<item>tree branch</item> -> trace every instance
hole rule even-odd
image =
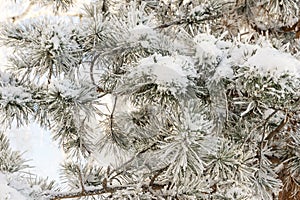
[[[163,24],[154,28],[155,29],[161,29],[176,25],[181,25],[187,23],[187,24],[190,23],[190,19],[188,18],[185,18],[177,20],[164,24]],[[208,17],[201,19],[193,21],[194,23],[198,23],[210,20],[213,20],[218,18],[224,15],[222,14],[218,14],[216,15],[208,16]]]
[[[260,151],[259,152],[258,159],[259,157],[259,161],[261,164],[261,158],[262,150],[265,144],[264,142],[265,140],[266,126],[268,122],[278,111],[278,109],[275,109],[265,120],[265,122],[260,126],[263,126],[263,132],[259,147]]]
[[[266,125],[271,118],[279,111],[277,109],[273,111],[265,120],[265,121],[262,126],[263,126],[263,133],[260,144],[260,150],[262,150],[263,144],[264,138],[265,140]]]
[[[102,187],[101,189],[97,189],[89,190],[85,191],[85,194],[82,193],[82,191],[78,191],[66,193],[60,193],[48,195],[44,195],[47,197],[51,200],[57,200],[73,198],[79,198],[85,196],[85,197],[89,196],[100,195],[105,193],[105,191]]]
[[[108,191],[103,188],[94,188],[94,187],[85,189],[85,192],[79,191],[69,192],[65,192],[50,194],[43,195],[51,200],[57,200],[75,198],[86,197],[90,196],[101,195],[108,193],[111,193],[111,191],[114,191],[128,189],[131,187],[135,187],[137,185],[126,185],[122,186],[117,186],[109,187]]]
[[[300,31],[299,29],[300,25],[300,21],[299,19],[296,23],[291,26],[290,26],[272,27],[264,29],[259,27],[255,22],[251,24],[249,24],[251,28],[255,31],[259,33],[263,33],[263,34],[267,32],[277,33],[281,34],[288,33],[292,32],[295,33],[295,38],[298,39],[300,38]]]
[[[169,167],[168,165],[156,171],[156,174],[152,177],[150,181],[149,186],[152,187],[154,186],[154,182],[157,177]]]
[[[77,165],[77,167],[79,174],[79,181],[81,186],[82,194],[85,194],[85,189],[83,181],[83,179],[80,167]]]
[[[52,77],[53,69],[52,63],[49,67],[48,81],[47,79],[48,83],[48,85],[50,85]]]
[[[94,77],[94,67],[95,63],[100,56],[102,54],[98,54],[95,56],[94,57],[91,62],[90,69],[90,78],[92,82],[93,85],[96,86],[97,90],[97,92],[102,93],[100,92],[105,92],[103,88],[102,88],[98,85],[96,83]]]
[[[120,169],[124,168],[134,160],[135,158],[144,153],[150,149],[155,145],[157,144],[155,143],[153,143],[153,144],[147,147],[141,151],[136,154],[127,161],[117,168],[111,171],[108,175],[109,176],[110,176],[114,173],[120,170]],[[110,178],[112,178],[112,179],[116,177],[116,176],[120,174],[121,173],[117,173],[117,175],[116,175]],[[122,173],[124,170],[121,171],[121,172]]]
[[[113,122],[114,114],[116,106],[117,100],[117,96],[115,96],[115,100],[114,103],[110,116],[110,127],[111,135],[113,135]]]
[[[31,10],[34,4],[33,1],[30,1],[29,5],[28,6],[25,10],[24,12],[19,15],[11,17],[12,22],[16,22],[18,20],[24,17],[29,13],[30,13]]]
[[[272,139],[275,135],[281,131],[281,130],[286,124],[288,122],[290,117],[291,117],[287,112],[285,117],[281,122],[274,130],[270,132],[266,138],[266,140],[268,140]]]

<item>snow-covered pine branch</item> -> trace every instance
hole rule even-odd
[[[16,122],[20,126],[34,120],[52,133],[53,140],[57,141],[67,157],[62,165],[62,183],[56,188],[46,187],[46,181],[36,181],[37,185],[45,185],[44,189],[34,188],[22,194],[27,198],[66,199],[70,198],[97,199],[260,199],[267,200],[275,198],[284,199],[299,198],[299,137],[300,67],[298,41],[294,39],[298,32],[294,24],[298,21],[298,5],[297,1],[202,1],[108,1],[95,1],[84,7],[85,12],[77,21],[69,16],[51,16],[20,20],[17,24],[5,23],[0,34],[1,44],[14,52],[8,57],[7,70],[0,73],[0,97],[1,129],[6,129]],[[23,163],[10,161],[4,156],[0,173],[12,173],[6,167],[12,165],[17,169],[23,169]],[[72,5],[73,1],[54,1],[54,7],[66,8]],[[0,137],[0,146],[7,147],[7,140]],[[1,184],[8,195],[16,192]],[[29,185],[13,188],[20,192]],[[9,179],[2,178],[6,184]],[[105,157],[108,163],[103,164]]]

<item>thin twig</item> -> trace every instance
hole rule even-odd
[[[268,140],[272,139],[275,135],[276,134],[280,132],[280,131],[286,124],[289,120],[290,117],[288,113],[286,113],[286,115],[284,119],[283,119],[279,125],[280,126],[277,126],[274,130],[270,132],[266,138],[266,140]]]
[[[95,56],[94,57],[91,62],[90,69],[90,78],[92,82],[93,85],[96,86],[97,90],[97,92],[102,93],[100,92],[104,92],[106,91],[97,84],[96,83],[94,77],[94,69],[95,63],[100,56],[102,54],[98,54]],[[102,96],[100,97],[102,97],[106,95],[108,93],[106,93]]]
[[[12,22],[14,22],[24,17],[29,13],[30,13],[31,10],[34,4],[32,0],[27,7],[24,12],[19,15],[11,17]]]
[[[264,146],[265,143],[264,142],[265,138],[266,126],[268,122],[278,111],[278,109],[275,110],[266,118],[264,122],[261,126],[263,126],[263,132],[262,137],[260,142],[260,146],[259,147],[260,149],[259,154],[260,152],[259,158],[259,162],[261,165],[262,150]]]
[[[79,174],[79,180],[82,192],[82,194],[85,194],[86,193],[83,181],[82,173],[80,168],[78,165],[77,167]]]
[[[101,10],[103,14],[106,14],[107,13],[109,9],[107,4],[107,0],[103,0],[102,2],[102,6]]]
[[[129,164],[136,158],[150,149],[155,145],[157,144],[155,143],[153,143],[153,144],[147,147],[141,151],[137,153],[127,161],[117,168],[113,170],[109,173],[109,177],[110,176],[114,173],[120,170],[121,169],[123,169]],[[114,176],[110,178],[114,178],[117,176]],[[121,171],[121,172],[122,173],[124,170]],[[116,173],[119,174],[121,173]]]
[[[86,189],[84,194],[82,191],[77,191],[65,193],[64,192],[52,194],[45,194],[44,196],[50,199],[51,200],[56,200],[67,199],[85,197],[99,195],[105,194],[110,192],[101,187],[102,188],[96,188],[92,187],[94,188]],[[136,187],[136,185],[125,185],[123,186],[116,186],[110,187],[109,191],[110,190],[114,190],[114,191],[127,189],[131,187]]]
[[[97,86],[98,88],[98,86],[95,82],[94,75],[93,70],[94,72],[94,67],[95,63],[99,57],[100,55],[101,54],[97,54],[96,57],[95,55],[91,62],[90,71],[90,77],[93,85]]]
[[[52,76],[53,71],[52,66],[51,64],[49,67],[48,81],[48,86],[51,82]]]
[[[102,188],[100,189],[95,189],[88,191],[84,192],[86,193],[84,194],[83,195],[81,191],[67,193],[55,194],[50,195],[47,197],[51,200],[59,200],[64,199],[79,198],[85,196],[85,197],[90,196],[105,194],[107,192]]]
[[[274,110],[265,120],[265,121],[262,126],[263,126],[263,133],[261,141],[261,146],[265,138],[266,125],[271,118],[278,112],[278,110]]]
[[[154,184],[154,182],[157,177],[169,167],[168,165],[156,171],[156,173],[151,179],[149,185],[151,188]]]
[[[110,128],[111,134],[112,136],[114,131],[113,130],[113,124],[114,118],[113,120],[114,116],[114,113],[116,108],[117,100],[117,96],[115,96],[114,104],[110,115]]]

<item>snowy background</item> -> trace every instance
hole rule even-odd
[[[50,180],[51,179],[59,180],[59,173],[58,169],[59,167],[59,163],[63,160],[63,156],[62,152],[58,147],[51,139],[50,132],[41,129],[37,124],[33,123],[28,126],[19,128],[12,128],[7,134],[10,140],[11,145],[12,149],[22,151],[20,152],[25,152],[24,158],[30,159],[28,164],[35,167],[29,171],[33,173],[45,177],[49,176]]]

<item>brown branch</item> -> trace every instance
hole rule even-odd
[[[111,191],[114,191],[128,189],[131,187],[136,186],[134,185],[125,185],[123,186],[117,186],[106,188],[107,189],[101,188],[94,188],[86,189],[84,193],[82,191],[66,192],[57,193],[51,194],[44,194],[44,196],[48,199],[53,200],[57,200],[75,198],[86,197],[90,196],[101,195],[109,193],[111,193]]]
[[[44,197],[51,200],[58,200],[76,198],[94,196],[99,195],[103,195],[108,196],[106,195],[111,194],[117,191],[128,190],[126,191],[131,190],[137,187],[137,185],[136,184],[132,184],[120,186],[114,186],[110,187],[107,185],[107,181],[104,179],[102,183],[102,188],[92,188],[86,189],[84,193],[82,191],[66,192],[60,192],[49,194],[44,194]],[[152,189],[154,190],[158,190],[163,188],[169,184],[170,183],[167,183],[163,184],[153,184]],[[147,187],[143,187],[143,189],[148,191],[151,192],[151,188]],[[162,196],[168,197],[166,195],[162,194]]]
[[[105,194],[106,193],[104,189],[102,188],[100,189],[94,189],[89,191],[85,191],[85,194],[82,193],[82,191],[73,192],[65,193],[56,194],[48,195],[44,195],[51,200],[59,200],[63,199],[78,198],[85,196],[85,197],[90,196]]]
[[[280,34],[292,32],[295,33],[295,38],[298,39],[300,38],[300,20],[291,26],[284,26],[278,27],[264,28],[266,29],[261,28],[255,23],[249,24],[252,29],[259,33],[261,33],[263,34],[267,32],[276,33]]]
[[[82,189],[80,191],[68,192],[64,192],[52,194],[45,194],[44,196],[50,199],[51,200],[56,200],[67,199],[85,197],[98,195],[111,194],[119,190],[128,190],[128,189],[136,187],[136,185],[135,184],[114,186],[108,186],[108,179],[104,178],[102,182],[102,187],[100,188],[88,188]],[[167,166],[163,168],[156,171],[155,172],[154,176],[151,178],[150,182],[149,187],[143,187],[144,190],[148,190],[150,193],[152,188],[154,190],[159,190],[163,188],[169,184],[170,183],[160,184],[154,183],[155,179],[165,170],[169,167]],[[140,154],[143,153],[152,147],[154,145],[151,145],[151,146],[138,153],[135,157]],[[108,176],[117,171],[119,168],[111,172],[108,172],[111,170],[107,170]],[[122,167],[123,167],[132,161],[134,157],[122,165]],[[83,188],[83,187],[82,183],[81,186]]]
[[[152,177],[150,181],[149,186],[152,187],[154,186],[154,182],[157,177],[169,167],[170,166],[167,166],[163,168],[156,171],[156,174]]]
[[[262,150],[265,144],[264,141],[265,140],[266,126],[268,122],[279,110],[277,109],[275,110],[267,117],[262,125],[259,126],[263,126],[263,132],[259,147],[260,151],[259,150],[259,154],[258,157],[260,163],[261,161],[261,156]]]
[[[94,67],[95,63],[100,56],[100,54],[98,54],[95,56],[94,57],[91,62],[90,71],[90,78],[92,82],[93,85],[96,86],[97,90],[97,92],[102,93],[100,92],[105,92],[103,88],[102,88],[98,85],[96,83],[94,77]]]
[[[295,38],[298,38],[296,39],[300,38],[300,21],[299,19],[296,23],[291,26],[285,26],[281,27],[281,30],[284,32],[295,32]]]
[[[108,4],[107,0],[103,0],[102,2],[102,6],[101,10],[103,14],[106,14],[109,10],[108,5],[106,4]]]
[[[262,126],[263,126],[263,133],[260,145],[260,149],[262,149],[263,145],[263,142],[265,138],[266,126],[266,125],[271,118],[278,112],[278,109],[274,110],[265,120],[265,121]]]
[[[164,24],[160,25],[154,28],[155,29],[161,29],[166,28],[170,26],[176,25],[180,25],[184,23],[186,20],[182,19],[178,20],[177,20]]]
[[[285,125],[286,125],[289,120],[289,118],[292,116],[289,116],[288,112],[285,117],[281,122],[274,130],[270,132],[266,138],[266,140],[269,140],[273,138],[276,134],[280,132]]]
[[[82,172],[81,174],[81,170],[78,165],[77,167],[79,174],[79,181],[81,186],[82,194],[85,194],[85,189],[83,181]]]
[[[14,22],[24,17],[29,13],[30,13],[31,10],[34,4],[33,1],[31,1],[28,6],[25,10],[24,12],[19,15],[11,17],[12,22]]]
[[[107,185],[107,178],[103,178],[105,179],[102,181],[102,186],[106,192],[112,193],[115,192],[115,189],[111,188],[110,189]]]

